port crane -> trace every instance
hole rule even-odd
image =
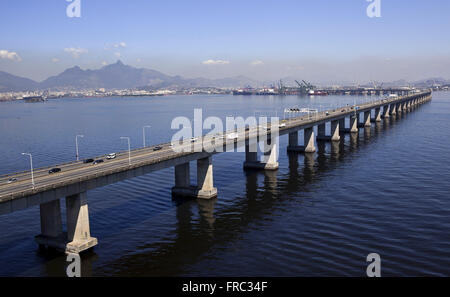
[[[315,86],[309,83],[304,80],[302,80],[301,84],[300,82],[296,80],[294,81],[298,84],[300,93],[305,94],[307,94],[309,91],[314,89],[315,87]]]

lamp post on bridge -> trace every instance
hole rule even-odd
[[[32,154],[30,153],[22,153],[22,155],[26,155],[29,156],[30,160],[31,174],[32,187],[34,190],[35,186],[34,179],[33,169]]]
[[[130,143],[130,137],[120,137],[120,139],[126,139],[128,142],[128,157],[129,165],[131,165],[131,158]]]
[[[76,139],[75,137],[76,143],[76,160],[79,161],[79,157],[78,142],[78,137],[84,138],[83,137],[85,136],[83,135],[76,135]]]
[[[149,125],[145,125],[147,126],[143,126],[142,131],[143,129],[143,146],[145,149],[146,145],[146,141],[145,128],[151,128],[151,126]]]

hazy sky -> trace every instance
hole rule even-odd
[[[362,82],[371,80],[386,81],[401,79],[413,80],[439,76],[450,79],[450,2],[446,0],[381,0],[381,18],[368,18],[366,8],[370,3],[365,0],[279,0],[275,1],[231,0],[179,0],[81,0],[81,18],[68,18],[65,9],[71,3],[64,0],[1,0],[0,5],[0,70],[40,81],[75,65],[92,69],[101,68],[102,64],[115,62],[119,58],[126,64],[158,70],[171,75],[215,78],[242,75],[261,80],[273,80],[283,77],[290,76],[315,82],[346,81]]]

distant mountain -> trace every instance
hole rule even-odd
[[[36,82],[30,79],[25,78],[17,76],[1,71],[0,72],[0,92],[21,91],[35,90],[39,87],[39,83]]]
[[[59,74],[51,77],[47,79],[40,84],[40,88],[45,89],[63,88],[86,89],[100,88],[113,89],[117,89],[134,88],[142,86],[153,86],[158,87],[176,82],[179,78],[168,76],[158,71],[141,68],[136,68],[125,65],[120,60],[113,64],[108,65],[96,70],[83,70],[77,66],[70,68]]]
[[[155,70],[143,68],[137,68],[123,64],[119,59],[116,63],[108,65],[96,70],[83,70],[78,65],[68,69],[39,83],[29,79],[12,75],[8,73],[0,71],[0,92],[56,89],[64,90],[97,89],[102,88],[109,89],[156,89],[172,87],[179,88],[212,87],[227,88],[236,88],[250,86],[266,86],[273,85],[275,82],[261,82],[242,76],[238,76],[219,79],[200,78],[184,78],[180,76],[170,76]],[[429,87],[435,84],[449,84],[450,81],[440,78],[432,78],[411,83],[404,80],[400,80],[392,82],[378,83],[368,83],[367,86],[372,87],[374,84],[385,87],[404,86]],[[291,86],[296,86],[295,78],[291,77],[282,78],[284,85]],[[351,83],[347,85],[355,85]]]
[[[0,72],[0,91],[18,91],[42,89],[96,89],[100,88],[111,89],[126,89],[143,88],[154,89],[172,87],[184,88],[195,87],[238,87],[255,84],[256,82],[243,76],[239,76],[230,78],[216,79],[196,78],[192,79],[179,76],[169,76],[158,71],[149,69],[132,67],[124,64],[120,60],[115,63],[108,65],[96,70],[83,70],[78,65],[68,69],[57,75],[48,78],[40,83],[27,79],[15,76],[4,72]]]

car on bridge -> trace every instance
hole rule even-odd
[[[115,159],[116,157],[116,153],[111,153],[107,155],[106,154],[106,159]]]
[[[53,168],[47,173],[52,174],[56,173],[61,172],[61,168]]]
[[[8,179],[7,183],[9,184],[17,181],[17,178],[12,178]]]
[[[157,151],[162,149],[162,147],[160,146],[155,146],[153,149],[153,151]]]
[[[85,164],[94,162],[94,159],[90,158],[89,159],[85,159],[83,162],[84,164],[85,162]]]
[[[97,159],[99,160],[95,160],[93,163],[93,165],[96,165],[104,162],[104,160],[102,159]]]

